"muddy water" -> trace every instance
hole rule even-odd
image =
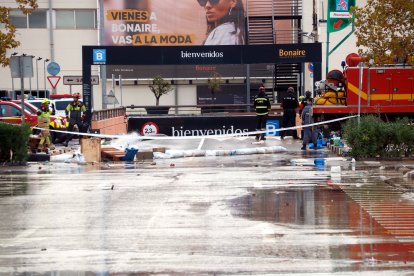
[[[303,160],[323,155],[286,154],[158,160],[154,163],[114,164],[110,163],[82,166],[75,164],[32,164],[28,167],[3,169],[0,180],[0,275],[32,273],[47,274],[136,274],[199,275],[319,273],[326,275],[351,273],[365,275],[410,275],[414,268],[413,202],[410,196],[409,184],[401,171],[378,164],[357,164],[355,171],[346,163],[338,175],[333,175],[329,167],[318,169]]]

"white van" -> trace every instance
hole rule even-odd
[[[51,103],[54,104],[55,109],[56,113],[56,115],[65,116],[66,116],[65,112],[67,105],[73,102],[73,98],[62,98],[60,99],[55,99],[51,100]]]

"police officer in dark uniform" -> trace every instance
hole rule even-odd
[[[281,107],[283,108],[282,127],[285,128],[292,127],[296,126],[296,114],[297,110],[299,107],[299,103],[295,95],[294,94],[294,88],[290,86],[287,90],[288,95],[282,99]],[[294,139],[299,139],[296,128],[292,130],[286,130],[281,132],[281,139],[283,139],[290,132],[291,132]]]
[[[254,102],[254,106],[256,113],[256,120],[257,124],[256,126],[256,130],[260,131],[261,130],[265,130],[266,126],[266,122],[268,117],[268,113],[271,108],[270,102],[265,93],[265,87],[261,86],[260,88],[259,86],[259,92],[257,96],[255,97]],[[258,141],[261,140],[266,140],[264,133],[260,134],[257,134],[255,139]]]

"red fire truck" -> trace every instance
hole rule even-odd
[[[335,70],[329,72],[326,80],[320,82],[318,92],[319,96],[315,97],[315,103],[313,107],[313,113],[318,121],[358,114],[358,110],[361,114],[378,114],[382,117],[390,120],[400,117],[414,117],[414,68],[410,66],[397,65],[378,67],[361,67],[357,66],[361,58],[356,54],[349,54],[346,60],[346,65],[343,71]]]

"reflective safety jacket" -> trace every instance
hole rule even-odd
[[[256,115],[267,115],[271,107],[269,99],[267,98],[265,93],[263,92],[257,95],[254,100],[254,106],[256,113]]]
[[[67,116],[68,116],[70,112],[70,121],[73,122],[78,122],[82,121],[82,113],[86,112],[86,108],[84,104],[78,101],[76,102],[74,101],[67,106],[65,112]]]
[[[37,111],[38,119],[38,127],[46,129],[49,129],[50,121],[50,116],[55,114],[54,110],[45,109],[41,109]]]

